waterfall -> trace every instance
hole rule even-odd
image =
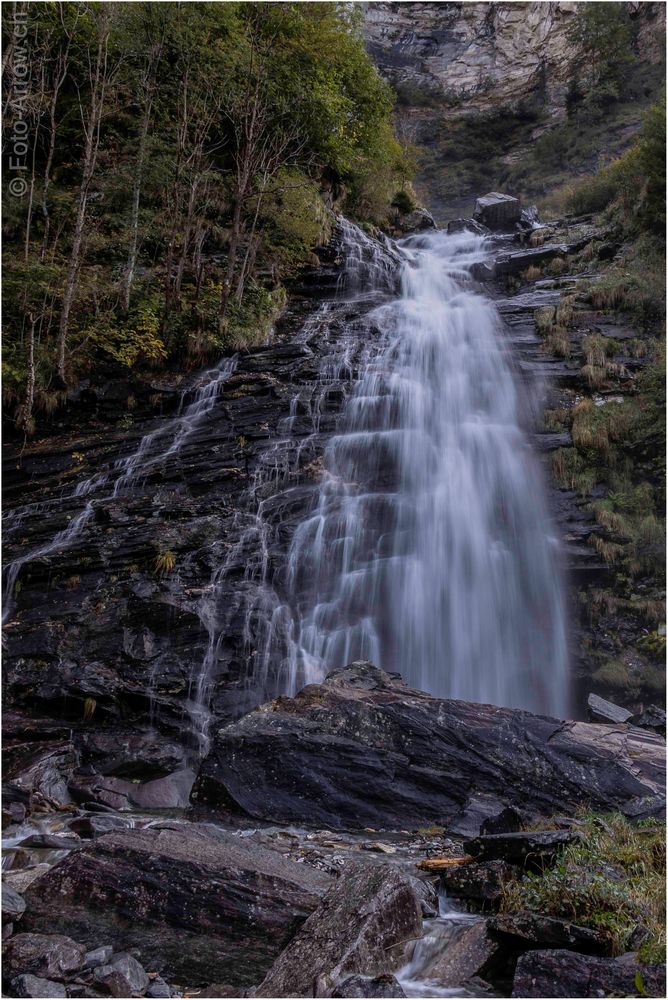
[[[337,433],[327,443],[317,504],[295,531],[288,556],[286,599],[267,638],[266,660],[281,658],[282,685],[290,692],[322,678],[329,668],[366,658],[401,674],[407,683],[435,695],[565,715],[568,707],[567,641],[557,544],[550,521],[540,473],[521,424],[519,390],[504,348],[502,325],[492,302],[473,290],[468,267],[485,256],[484,240],[465,233],[451,236],[437,232],[406,240],[401,246],[401,289],[367,314],[370,351],[343,411]],[[388,286],[384,269],[365,265],[363,278]],[[355,270],[367,242],[347,262]]]

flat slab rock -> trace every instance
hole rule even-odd
[[[482,835],[464,842],[464,850],[481,862],[500,859],[512,864],[526,866],[532,863],[542,865],[551,860],[565,847],[582,840],[582,835],[574,830],[550,830],[488,834]]]
[[[211,752],[203,762],[192,795],[193,804],[202,811],[338,829],[404,829],[436,824],[448,828],[471,813],[480,816],[479,797],[484,795],[487,815],[511,805],[530,817],[574,810],[581,803],[602,811],[619,810],[633,816],[659,815],[664,807],[665,742],[656,734],[629,727],[569,722],[493,706],[438,699],[406,687],[397,675],[390,675],[369,663],[357,663],[332,671],[322,684],[306,686],[295,698],[280,697],[216,732]]]
[[[277,960],[254,995],[260,997],[313,997],[316,993],[316,981],[322,977],[334,983],[349,975],[357,973],[372,975],[394,971],[402,962],[404,944],[422,934],[422,920],[420,903],[409,880],[388,863],[374,866],[359,866],[337,879],[320,904]]]
[[[321,899],[331,883],[330,877],[315,869],[289,861],[278,853],[222,831],[183,823],[163,824],[159,827],[111,832],[61,862],[32,884],[26,894],[27,911],[23,921],[33,930],[62,930],[92,948],[102,941],[121,951],[130,950],[147,969],[156,969],[164,975],[197,986],[223,979],[236,987],[256,984]]]
[[[512,997],[557,998],[619,996],[631,996],[666,997],[666,975],[665,966],[657,964],[643,965],[637,963],[633,956],[614,959],[583,955],[564,950],[528,951],[520,956],[516,968]],[[637,989],[640,982],[643,990]]]
[[[494,934],[502,939],[514,939],[518,942],[530,942],[544,948],[556,948],[572,950],[588,954],[605,955],[610,953],[610,942],[592,929],[580,926],[566,920],[528,911],[516,913],[505,913],[489,919],[489,928]]]

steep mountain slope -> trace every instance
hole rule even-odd
[[[622,30],[628,33],[635,58],[621,62],[619,91],[614,100],[604,93],[595,108],[589,107],[594,83],[581,70],[589,58],[573,41],[573,26],[585,4],[563,2],[538,3],[366,3],[364,30],[369,52],[397,92],[396,118],[400,133],[417,147],[419,170],[416,185],[423,200],[442,219],[470,211],[470,199],[484,188],[511,187],[515,193],[534,199],[546,195],[573,174],[595,172],[601,157],[609,159],[620,154],[631,142],[640,125],[643,109],[656,98],[663,79],[665,4],[605,4],[611,17],[619,17]]]

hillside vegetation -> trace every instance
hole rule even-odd
[[[228,349],[264,340],[285,300],[283,280],[312,259],[312,249],[328,238],[331,223],[326,202],[361,220],[382,224],[410,174],[410,164],[391,127],[392,94],[369,61],[359,36],[356,12],[337,4],[151,3],[33,3],[25,9],[25,37],[15,31],[11,4],[5,8],[6,149],[11,156],[13,134],[27,125],[26,190],[13,196],[12,171],[5,169],[5,267],[4,404],[18,431],[31,434],[41,417],[59,407],[68,388],[104,361],[137,368],[194,367]],[[21,47],[30,52],[26,97],[19,101],[12,75]]]

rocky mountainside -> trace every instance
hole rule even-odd
[[[398,94],[396,117],[399,132],[417,148],[418,170],[416,186],[422,198],[440,220],[466,213],[467,202],[480,190],[512,188],[515,194],[541,198],[574,173],[596,171],[601,157],[614,157],[626,148],[640,126],[642,111],[659,93],[663,82],[665,4],[655,3],[608,5],[623,7],[636,56],[619,88],[617,103],[606,101],[602,112],[587,120],[573,119],[576,66],[583,55],[570,37],[574,19],[582,4],[566,2],[478,3],[364,3],[364,32],[370,54]],[[560,155],[554,158],[550,137],[559,132]]]
[[[578,4],[570,2],[484,3],[389,3],[366,3],[364,29],[368,49],[383,73],[393,84],[405,93],[425,91],[441,99],[439,110],[445,119],[497,110],[510,102],[520,102],[541,91],[548,113],[563,118],[572,53],[567,32]],[[412,112],[406,111],[406,121]]]

